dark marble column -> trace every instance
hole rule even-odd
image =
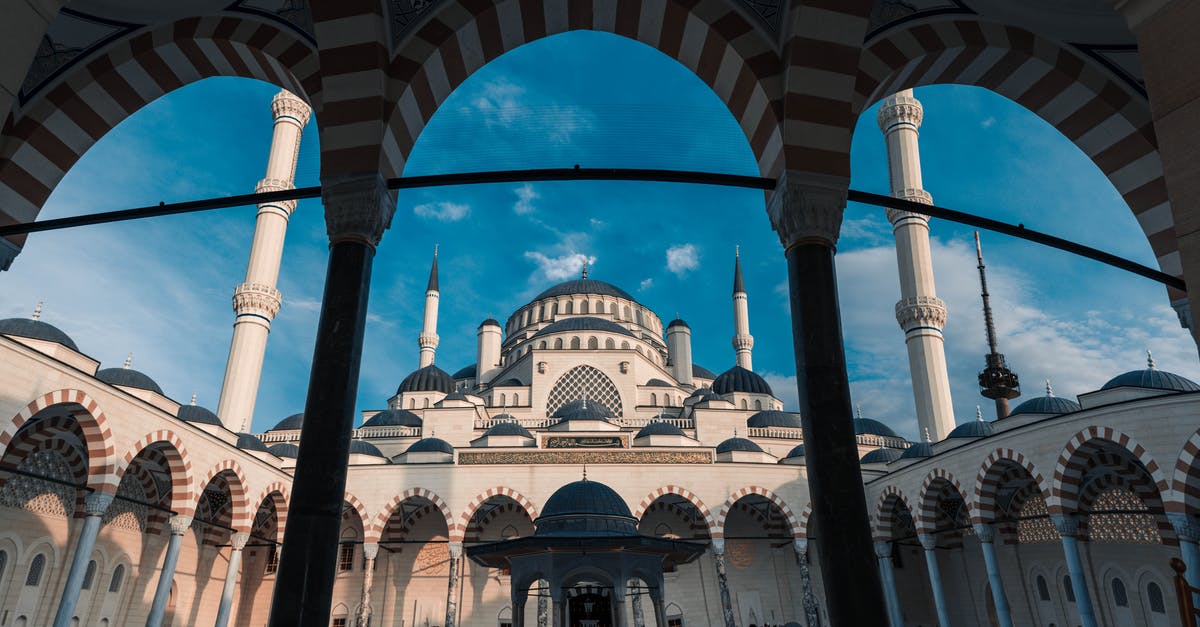
[[[462,557],[462,542],[449,542],[449,571],[447,585],[448,591],[444,627],[456,627],[457,621],[457,592],[460,576]]]
[[[711,543],[712,553],[716,570],[723,618],[723,627],[737,627],[732,606],[731,596],[728,584],[726,563],[724,552],[724,539],[713,539]]]
[[[787,261],[799,403],[805,437],[809,486],[813,507],[813,524],[821,531],[815,540],[831,624],[835,625],[886,625],[887,619],[870,530],[854,426],[840,318],[834,259],[836,243],[846,201],[847,179],[787,170],[780,178],[768,204],[768,216],[782,243]]]
[[[329,260],[319,321],[287,521],[269,622],[272,627],[327,627],[330,613],[351,434],[353,423],[373,255],[383,232],[389,226],[396,202],[378,174],[358,176],[324,177],[322,194],[330,243]]]
[[[807,627],[821,627],[818,606],[812,588],[808,562],[808,538],[796,538],[793,546],[801,576],[803,602],[806,619]]]

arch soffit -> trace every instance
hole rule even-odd
[[[1148,473],[1163,502],[1167,502],[1170,492],[1169,487],[1160,468],[1147,449],[1131,436],[1109,427],[1090,426],[1074,435],[1060,454],[1055,467],[1051,498],[1046,501],[1051,514],[1073,513],[1077,510],[1084,468],[1082,464],[1084,458],[1090,453],[1091,444],[1095,442],[1107,442],[1122,449],[1140,463]]]
[[[231,527],[237,532],[249,533],[254,513],[249,509],[251,505],[248,500],[245,473],[237,462],[233,460],[224,460],[216,465],[207,472],[201,482],[197,483],[193,493],[195,498],[192,506],[194,512],[199,505],[199,501],[208,485],[220,475],[224,476],[229,489],[232,514],[232,522]]]
[[[446,501],[434,492],[424,488],[417,487],[405,491],[399,495],[393,497],[389,503],[378,513],[370,527],[369,531],[364,531],[370,541],[378,542],[387,526],[389,520],[401,503],[410,499],[422,499],[431,503],[440,511],[444,518],[450,541],[462,541],[466,529],[465,525],[456,524]],[[364,521],[368,520],[364,515]]]
[[[538,517],[538,510],[532,501],[519,492],[511,488],[496,486],[478,494],[460,510],[459,525],[464,533],[478,509],[487,501],[495,498],[504,497],[518,504],[525,512],[531,522]]]
[[[1200,515],[1200,430],[1196,430],[1184,444],[1177,458],[1172,479],[1172,489],[1169,495],[1165,494],[1165,506],[1168,512],[1185,512],[1193,516]]]
[[[78,408],[70,411],[84,435],[88,460],[87,482],[90,488],[103,493],[115,493],[119,478],[116,474],[116,457],[112,434],[107,423],[107,418],[97,402],[80,390],[66,389],[46,393],[36,398],[19,411],[0,432],[0,445],[7,449],[19,429],[41,411],[59,405],[72,405]]]
[[[939,504],[944,499],[946,487],[954,491],[967,509],[969,517],[971,501],[967,497],[967,493],[958,480],[952,473],[942,468],[934,468],[926,476],[923,481],[920,495],[919,510],[915,521],[919,531],[923,533],[932,533],[936,531],[936,524]]]
[[[1069,48],[1016,27],[957,16],[953,19],[926,21],[887,32],[867,42],[863,50],[855,91],[854,113],[855,117],[886,96],[906,88],[935,84],[977,85],[1007,98],[1042,118],[1076,145],[1102,171],[1126,201],[1150,243],[1162,271],[1181,277],[1182,270],[1148,101],[1143,94],[1132,94],[1126,85]],[[1184,296],[1170,288],[1172,299]]]
[[[661,497],[669,494],[678,496],[686,500],[694,506],[703,517],[707,532],[710,537],[719,537],[720,530],[717,521],[709,509],[698,496],[689,490],[672,484],[668,484],[652,491],[643,498],[634,512],[634,517],[640,521],[650,506]]]
[[[180,516],[192,516],[194,512],[195,502],[192,496],[194,482],[191,459],[181,439],[171,430],[158,430],[144,436],[134,443],[122,456],[115,473],[114,491],[131,464],[144,450],[151,446],[160,445],[162,455],[166,459],[171,477],[171,486],[170,509]]]
[[[891,540],[892,528],[895,521],[894,514],[897,503],[904,508],[915,523],[915,516],[907,498],[901,489],[893,485],[888,485],[881,491],[876,508],[874,535],[875,541],[884,541]]]
[[[712,537],[716,539],[724,537],[724,529],[727,519],[735,504],[742,499],[754,495],[761,496],[774,504],[780,509],[788,523],[791,532],[794,538],[803,538],[803,531],[796,515],[783,499],[768,489],[758,486],[750,486],[736,491],[730,495],[723,505],[717,519],[717,525]]]
[[[1051,491],[1045,479],[1032,462],[1021,452],[1005,448],[997,448],[989,454],[981,466],[977,474],[970,510],[972,524],[993,522],[996,515],[996,492],[1002,485],[1003,474],[1007,469],[1020,468],[1027,476],[1045,500],[1049,503]]]
[[[352,509],[358,514],[358,521],[364,533],[364,541],[378,541],[378,537],[372,539],[369,534],[370,522],[369,516],[365,507],[360,500],[352,494],[347,491],[344,495],[344,502],[350,504]]]

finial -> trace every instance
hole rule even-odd
[[[928,427],[924,427],[924,436],[925,442],[932,443],[932,441]]]
[[[588,259],[585,255],[583,262],[582,269],[582,279],[587,279],[588,267]]]
[[[976,406],[977,422],[983,422],[983,418],[981,408],[979,405]]]
[[[584,464],[582,470],[582,481],[588,481],[587,476],[587,469],[586,464]]]
[[[124,368],[128,369],[131,368],[133,353],[129,352],[126,359],[124,363]]]
[[[437,257],[438,255],[439,248],[439,244],[435,243],[435,247],[434,256]]]
[[[862,417],[861,404],[856,404],[856,418],[858,419],[862,419]]]
[[[736,438],[738,437],[737,429],[735,427],[733,430],[733,437]]]
[[[39,320],[43,307],[44,300],[39,300],[32,315],[32,320]]]
[[[194,407],[197,403],[197,391],[195,388],[191,397],[190,405]]]
[[[1054,397],[1053,389],[1051,385],[1051,381],[1046,378],[1045,383],[1046,397]]]
[[[735,244],[735,257],[740,257],[740,245]]]
[[[1152,370],[1156,370],[1156,365],[1154,360],[1152,354],[1151,350],[1147,349],[1147,367]]]

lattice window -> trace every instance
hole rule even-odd
[[[552,415],[565,404],[578,400],[587,400],[601,403],[611,410],[618,419],[623,416],[621,399],[616,387],[606,375],[596,368],[586,365],[579,365],[566,372],[555,384],[549,395],[547,406],[547,414]]]
[[[1029,496],[1021,506],[1019,510],[1018,533],[1018,542],[1024,544],[1051,543],[1059,543],[1061,539],[1048,516],[1048,510],[1044,499],[1040,493],[1034,493]]]
[[[265,574],[273,574],[277,571],[279,562],[279,554],[276,546],[273,545],[268,548],[267,555],[267,559],[265,569]]]
[[[1036,585],[1039,598],[1043,601],[1050,601],[1051,598],[1047,583],[1044,577],[1039,574],[1036,579]]]
[[[148,506],[141,504],[147,502],[149,498],[141,484],[132,473],[127,472],[117,489],[117,497],[105,512],[103,519],[106,526],[140,532],[145,531],[148,515]]]
[[[1123,581],[1118,578],[1114,578],[1111,582],[1113,602],[1118,607],[1129,607],[1128,597],[1126,587]]]
[[[348,572],[352,570],[354,558],[354,544],[350,543],[344,543],[340,545],[338,567],[338,572]]]
[[[1157,583],[1151,582],[1147,585],[1147,603],[1152,613],[1165,614],[1165,605],[1163,593],[1161,588]]]
[[[1138,496],[1127,489],[1120,487],[1114,487],[1099,493],[1092,506],[1094,513],[1088,516],[1088,537],[1093,542],[1116,542],[1146,544],[1160,544],[1160,539],[1155,518],[1148,508]]]
[[[124,565],[119,565],[114,569],[108,589],[108,593],[116,593],[120,591],[125,571]]]
[[[22,509],[42,515],[59,518],[69,518],[74,514],[75,504],[75,490],[70,484],[74,484],[75,479],[66,461],[55,451],[39,450],[28,455],[18,466],[18,471],[32,475],[13,474],[0,493],[0,505]]]
[[[33,559],[29,568],[25,582],[25,586],[39,586],[46,563],[46,558],[44,554],[39,554]]]
[[[91,590],[96,575],[97,567],[97,562],[94,560],[89,561],[81,587],[82,590]]]

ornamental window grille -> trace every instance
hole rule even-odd
[[[273,574],[278,570],[279,556],[277,546],[271,545],[273,546],[268,547],[266,564],[265,569],[265,574]]]
[[[39,554],[31,561],[25,582],[25,586],[31,586],[35,587],[39,585],[45,568],[46,558],[44,554]]]
[[[1147,604],[1152,613],[1164,614],[1166,613],[1163,593],[1161,588],[1156,582],[1150,582],[1147,586]]]
[[[81,590],[91,590],[93,585],[97,569],[97,563],[94,559],[88,562],[83,581],[81,585]]]
[[[1025,499],[1018,512],[1018,541],[1022,544],[1057,543],[1061,540],[1049,517],[1049,513],[1043,496],[1036,491]]]
[[[1045,579],[1042,575],[1037,575],[1036,582],[1037,592],[1040,600],[1049,602],[1051,598],[1047,583]]]
[[[75,512],[75,479],[69,465],[57,451],[39,450],[27,455],[18,466],[18,473],[13,474],[0,493],[0,505],[21,509],[38,514],[56,518],[70,518]]]
[[[1115,578],[1111,580],[1112,595],[1115,606],[1120,607],[1129,607],[1127,592],[1124,582],[1119,578]]]
[[[1076,599],[1072,585],[1071,579],[1069,575],[1064,575],[1063,580],[1063,585],[1065,596],[1068,602],[1073,604],[1076,603]]]
[[[1141,544],[1160,544],[1160,538],[1155,517],[1141,499],[1127,488],[1114,487],[1101,492],[1096,498],[1092,507],[1093,513],[1088,516],[1088,539],[1095,542],[1115,542]]]
[[[338,565],[338,573],[351,571],[353,567],[354,549],[354,544],[350,543],[344,543],[340,545]]]
[[[558,379],[548,396],[547,412],[550,416],[567,403],[579,400],[586,400],[600,403],[612,411],[617,418],[623,417],[623,409],[620,395],[616,387],[608,377],[598,369],[588,365],[578,365],[568,371]]]
[[[332,627],[347,627],[348,623],[348,619],[344,617],[332,618]]]
[[[148,507],[143,504],[150,500],[142,484],[138,479],[139,472],[127,472],[118,487],[116,498],[106,511],[103,517],[104,526],[139,532],[145,531],[148,515]]]
[[[125,571],[124,565],[118,565],[113,572],[108,589],[108,593],[118,593],[121,588]]]

